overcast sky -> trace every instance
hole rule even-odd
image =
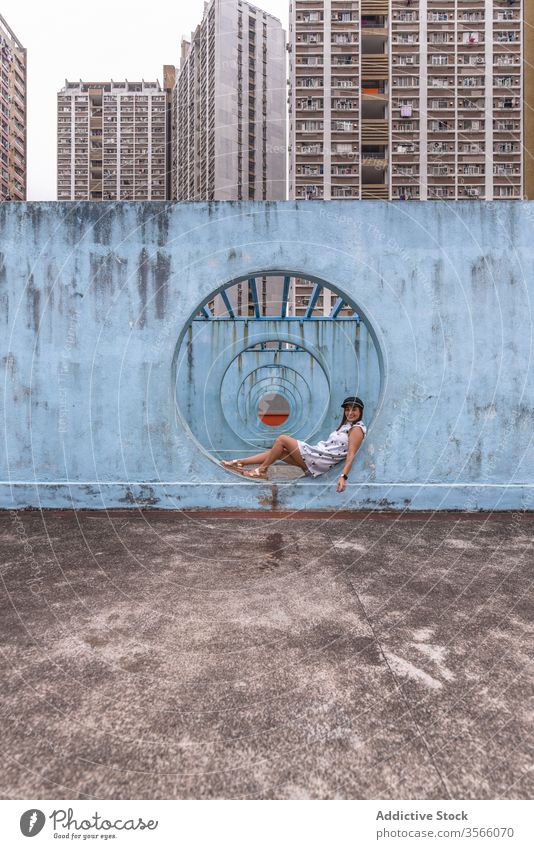
[[[181,35],[188,36],[201,19],[204,5],[203,0],[178,0],[171,2],[92,0],[85,5],[68,0],[50,0],[46,3],[22,2],[18,0],[0,0],[0,12],[28,52],[28,200],[56,200],[56,142],[57,92],[64,84],[65,79],[73,80],[142,79],[163,81],[162,68],[164,64],[179,64]],[[287,33],[289,0],[265,0],[253,4],[280,18]]]

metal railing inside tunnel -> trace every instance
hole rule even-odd
[[[314,282],[301,277],[270,275],[261,275],[236,282],[223,289],[214,297],[202,305],[196,318],[198,320],[245,320],[252,318],[259,320],[270,320],[276,317],[289,320],[338,319],[347,319],[359,321],[360,317],[344,297],[336,295],[331,288],[320,282]]]

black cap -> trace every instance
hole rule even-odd
[[[355,396],[351,396],[346,398],[343,402],[341,406],[343,407],[350,406],[358,406],[363,412],[364,408],[364,405],[360,398]]]

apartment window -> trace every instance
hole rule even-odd
[[[345,166],[341,165],[332,166],[332,175],[349,175],[357,173],[350,165]]]
[[[493,171],[494,175],[499,176],[512,176],[519,171],[513,165],[509,164],[498,164],[494,166]]]
[[[446,65],[449,63],[449,59],[448,55],[444,54],[432,54],[431,59],[431,65]]]
[[[308,120],[297,123],[297,129],[304,132],[315,132],[323,129],[323,121],[319,121]]]
[[[323,20],[323,14],[317,11],[306,11],[308,12],[303,12],[302,16],[302,20],[306,22],[315,22]]]
[[[452,11],[451,13],[445,10],[436,10],[429,13],[428,20],[437,22],[440,21],[447,21],[452,19]]]
[[[518,187],[514,186],[495,186],[495,195],[502,197],[513,197],[518,196]]]
[[[484,152],[484,144],[479,142],[475,142],[467,144],[459,144],[459,151],[465,153],[472,153],[476,154]]]
[[[332,197],[356,197],[356,189],[354,189],[350,186],[342,186],[344,187],[336,186],[332,187]]]
[[[321,144],[303,144],[297,147],[297,152],[304,154],[323,154],[323,148]]]
[[[462,35],[462,42],[465,44],[474,44],[478,43],[481,37],[479,32],[464,32]]]
[[[481,190],[479,186],[468,186],[466,185],[463,190],[465,194],[466,195],[470,197],[477,197],[481,194],[480,193]]]
[[[468,119],[460,121],[460,128],[466,131],[482,131],[484,128],[484,121],[480,120],[471,120]]]
[[[353,122],[349,121],[333,121],[333,132],[352,132],[355,128]]]
[[[446,32],[434,32],[429,35],[429,42],[435,44],[439,44],[448,43],[449,39],[449,34]]]
[[[429,130],[436,132],[448,131],[452,128],[447,121],[439,120],[429,121]]]
[[[459,102],[459,107],[464,109],[475,110],[484,108],[484,101],[482,100],[477,101],[468,99],[460,99]]]
[[[510,87],[515,83],[515,78],[509,76],[499,77],[501,76],[495,78],[495,85],[501,87]]]
[[[494,122],[494,127],[496,130],[513,131],[519,129],[519,123],[515,121],[507,120],[498,120]]]
[[[481,65],[485,64],[485,57],[481,54],[473,54],[469,55],[459,56],[459,62],[468,65]]]
[[[311,185],[307,186],[300,187],[300,195],[310,199],[323,197],[324,191],[323,186]]]
[[[495,37],[497,42],[502,43],[515,42],[519,41],[519,32],[514,30],[515,31],[507,31],[497,32]]]
[[[300,167],[297,172],[307,176],[323,174],[323,165],[305,165]]]
[[[394,151],[399,154],[410,154],[416,152],[416,147],[414,144],[406,143],[400,143],[394,146]]]
[[[407,76],[400,77],[394,77],[394,84],[398,87],[418,87],[419,83],[419,77]]]
[[[352,78],[341,77],[343,78],[332,77],[332,87],[340,87],[353,88],[357,87],[357,81]]]
[[[430,99],[430,108],[439,110],[442,109],[446,109],[453,108],[453,102],[446,99]]]
[[[345,44],[354,43],[354,40],[350,34],[346,33],[335,33],[333,37],[333,43],[338,44]]]
[[[414,11],[407,11],[401,10],[393,14],[394,18],[399,21],[406,22],[417,21],[417,13]]]
[[[496,63],[499,66],[503,66],[512,65],[518,63],[519,59],[519,54],[502,54],[497,56]]]
[[[297,108],[303,110],[317,110],[323,108],[323,98],[312,98],[310,97],[297,100]]]
[[[466,11],[461,15],[461,19],[465,21],[480,21],[484,20],[484,13],[481,11]]]
[[[317,65],[323,65],[323,55],[315,55],[313,56],[299,57],[298,64],[310,66]]]
[[[396,188],[397,196],[401,199],[410,199],[414,197],[418,196],[419,192],[417,187],[409,185],[400,185]]]
[[[515,15],[513,10],[508,9],[506,10],[501,10],[497,12],[497,21],[505,21],[514,20]]]

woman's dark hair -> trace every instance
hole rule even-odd
[[[345,407],[342,420],[340,424],[335,430],[339,430],[347,421],[345,410]],[[361,421],[363,415],[363,411],[360,407],[356,407],[358,408],[360,414],[359,417],[356,421]],[[353,423],[356,424],[356,422]]]

